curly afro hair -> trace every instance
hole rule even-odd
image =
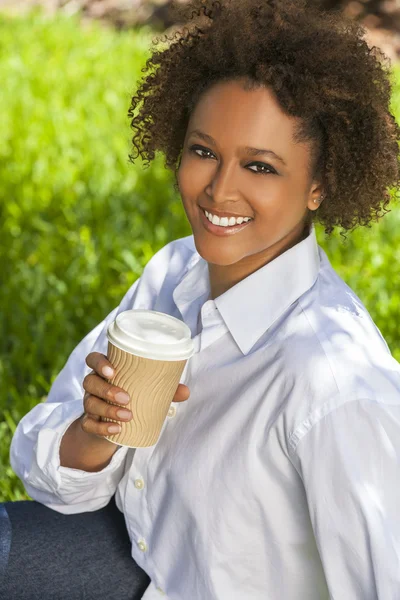
[[[154,159],[155,151],[161,151],[165,157],[165,166],[177,174],[190,115],[200,96],[216,82],[244,77],[250,87],[264,85],[273,90],[282,109],[288,116],[300,117],[295,142],[310,142],[310,178],[321,182],[325,199],[316,211],[307,210],[305,222],[318,221],[325,227],[325,234],[330,235],[336,225],[347,231],[359,225],[367,226],[384,215],[394,190],[396,198],[399,185],[399,127],[389,109],[392,94],[390,61],[377,47],[369,48],[364,38],[365,28],[338,11],[327,12],[304,0],[226,0],[219,2],[211,0],[191,0],[185,5],[178,5],[176,0],[172,9],[184,25],[161,39],[167,44],[161,49],[154,48],[142,71],[148,75],[142,78],[128,112],[134,134],[131,141],[138,154],[128,156],[132,163],[139,154],[147,162]],[[154,37],[153,46],[161,41]]]

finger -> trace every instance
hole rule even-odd
[[[108,382],[100,376],[94,373],[89,373],[84,379],[82,384],[84,389],[90,394],[98,397],[104,400],[118,404],[125,405],[130,402],[130,397],[125,390]]]
[[[92,352],[87,355],[86,360],[86,364],[91,368],[99,375],[106,378],[110,379],[114,376],[115,372],[113,367],[105,355],[97,352]]]
[[[89,418],[94,420],[95,421],[100,421],[101,419],[101,417],[100,416],[85,412],[81,417],[81,423],[82,421],[82,420],[86,420]]]
[[[81,419],[82,419],[87,416],[95,420],[100,420],[101,417],[98,415],[93,414],[86,411],[85,411],[81,417]],[[86,404],[86,400],[89,396],[90,394],[87,392],[86,391],[83,401],[84,405]]]
[[[102,418],[98,415],[97,415],[90,413],[86,413],[88,417],[94,420],[95,421],[100,421],[101,419]]]
[[[84,407],[85,413],[92,415],[96,415],[102,418],[109,418],[117,421],[121,421],[126,422],[132,420],[132,412],[122,407],[109,404],[100,398],[90,395],[84,400]]]
[[[85,413],[80,421],[81,427],[86,433],[91,434],[102,437],[109,435],[117,432],[110,432],[108,427],[114,426],[112,427],[118,426],[120,429],[120,424],[116,423],[97,421],[91,418],[89,414]]]
[[[190,394],[190,390],[189,390],[188,386],[187,386],[183,384],[179,384],[172,402],[181,402],[185,401],[189,398]]]

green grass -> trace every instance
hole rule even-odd
[[[0,113],[0,262],[1,266],[0,354],[0,501],[30,499],[9,465],[9,445],[17,423],[30,409],[45,398],[55,377],[78,342],[118,304],[152,255],[169,241],[192,233],[179,198],[174,191],[172,175],[165,170],[162,157],[158,156],[149,169],[144,170],[140,160],[133,166],[128,160],[131,132],[126,112],[149,50],[152,33],[149,29],[119,32],[96,25],[81,27],[78,18],[61,16],[50,19],[35,11],[23,18],[0,17],[0,95],[2,109]],[[400,361],[400,337],[397,327],[400,296],[400,210],[396,206],[378,225],[349,234],[346,246],[338,231],[326,242],[322,227],[317,226],[317,238],[337,271],[362,299],[396,357]],[[392,108],[400,115],[400,74],[398,70]]]

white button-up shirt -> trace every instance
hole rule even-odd
[[[152,580],[142,599],[199,600],[398,600],[400,596],[400,367],[360,299],[337,274],[317,241],[313,224],[308,237],[211,301],[207,262],[196,252],[193,235],[170,242],[154,255],[117,307],[75,347],[53,385],[46,401],[35,406],[18,424],[10,449],[11,465],[32,498],[65,515],[102,509],[116,491],[116,504],[124,514],[132,545],[131,555]],[[196,351],[186,365],[180,381],[190,387],[191,397],[184,403],[172,403],[156,446],[136,449],[119,448],[108,465],[99,473],[60,467],[59,448],[63,433],[83,411],[83,379],[90,370],[84,360],[92,350],[107,354],[106,328],[119,312],[132,308],[157,310],[181,318],[191,329]]]

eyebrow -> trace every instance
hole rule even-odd
[[[248,146],[244,146],[243,149],[247,155],[255,156],[259,156],[263,155],[272,157],[279,161],[286,167],[286,163],[284,159],[271,150],[265,149],[260,149]],[[191,131],[189,135],[196,135],[205,141],[211,144],[216,145],[215,140],[209,135],[197,129]]]

